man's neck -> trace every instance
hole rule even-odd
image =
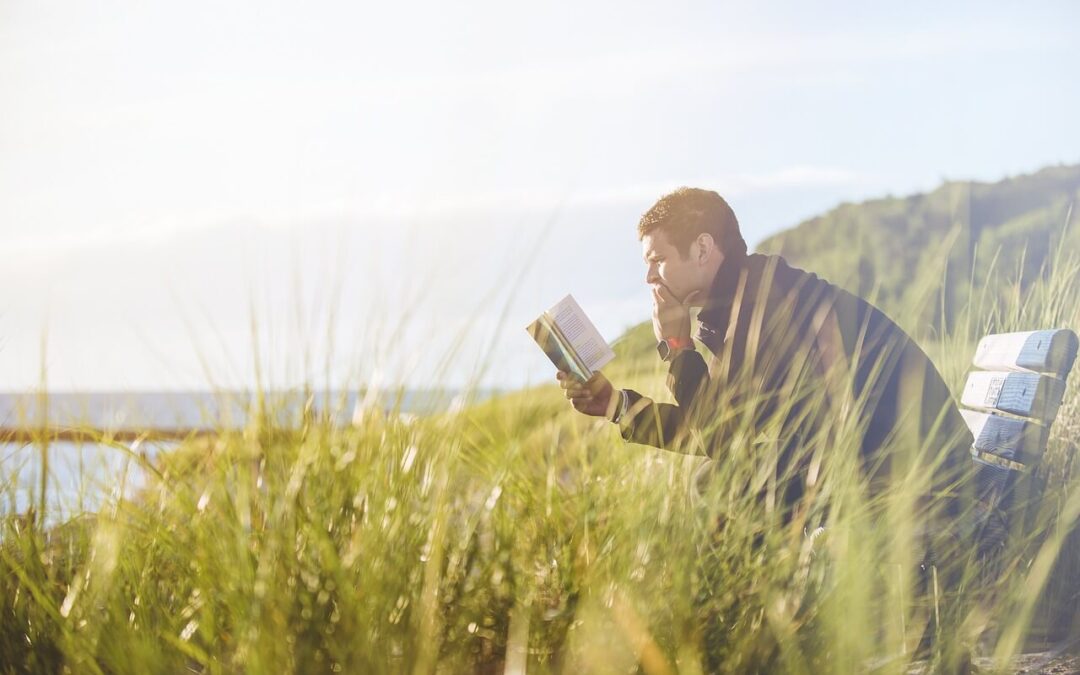
[[[694,299],[690,306],[697,307],[703,307],[707,302],[716,280],[716,276],[722,266],[725,259],[722,255],[718,255],[715,260],[710,261],[703,275],[706,280],[701,290]]]

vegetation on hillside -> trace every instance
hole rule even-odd
[[[794,265],[811,271],[863,297],[871,298],[889,313],[907,320],[906,328],[939,327],[943,320],[947,323],[972,301],[972,288],[996,298],[1014,278],[1025,288],[1049,268],[1045,265],[1060,247],[1080,251],[1080,229],[1067,226],[1074,203],[1080,203],[1080,165],[1052,167],[995,183],[947,182],[930,193],[877,199],[857,204],[844,204],[759,243],[759,251],[782,254]],[[946,311],[934,302],[912,316],[910,310],[917,305],[926,281],[933,283]],[[999,274],[1000,270],[1020,271],[1011,277]]]

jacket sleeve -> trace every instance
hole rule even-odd
[[[627,408],[619,423],[621,435],[625,440],[685,454],[696,454],[697,449],[688,445],[688,411],[699,391],[708,380],[708,369],[702,356],[696,350],[686,350],[675,357],[670,366],[667,383],[678,404],[659,403],[632,390],[627,390]]]

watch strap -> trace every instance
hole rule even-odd
[[[693,343],[691,338],[664,338],[659,341],[657,345],[657,350],[662,360],[666,362],[671,362],[680,352],[693,348]]]
[[[668,344],[669,348],[673,350],[679,350],[689,348],[692,344],[692,338],[666,338],[664,339]]]
[[[628,406],[628,395],[625,389],[618,390],[620,398],[619,404],[616,406],[615,411],[611,419],[612,422],[618,424],[625,414]]]

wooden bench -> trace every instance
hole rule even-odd
[[[992,575],[1000,562],[1000,555],[1012,533],[1030,532],[1046,479],[1036,470],[1046,450],[1050,427],[1056,418],[1065,390],[1066,379],[1077,356],[1079,338],[1070,329],[987,335],[978,343],[973,362],[976,369],[969,374],[961,396],[962,414],[974,437],[972,457],[977,464],[976,479],[979,496],[980,548],[988,573]]]

